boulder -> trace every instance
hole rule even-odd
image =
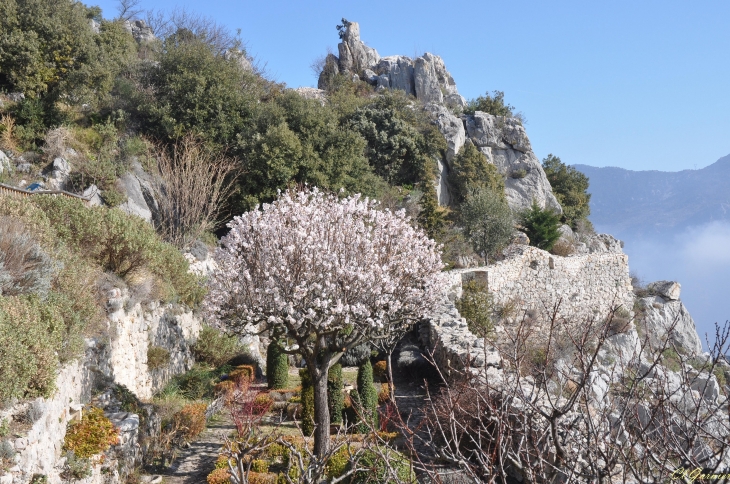
[[[699,373],[691,382],[691,389],[697,391],[702,395],[704,399],[714,403],[720,395],[720,387],[717,378],[713,375],[706,373]]]
[[[652,283],[647,286],[648,292],[662,297],[665,299],[673,301],[679,300],[681,290],[681,286],[678,282],[662,280],[664,281],[657,281]]]
[[[306,99],[313,99],[319,101],[323,107],[326,102],[326,93],[324,90],[315,88],[307,87],[299,87],[292,90]]]
[[[46,180],[49,189],[56,190],[63,190],[70,174],[71,168],[70,163],[64,158],[60,157],[56,157],[51,166],[51,170]]]
[[[623,242],[608,234],[581,234],[577,236],[579,243],[576,244],[576,253],[579,254],[604,253],[623,253]]]
[[[146,202],[139,179],[133,173],[126,173],[119,179],[119,183],[124,192],[127,196],[127,201],[118,206],[120,209],[130,214],[138,216],[151,223],[152,221],[152,212]]]
[[[338,44],[339,58],[339,67],[341,73],[349,73],[358,74],[367,68],[371,68],[379,62],[380,58],[376,50],[364,44],[360,39],[360,30],[358,22],[349,22],[346,26],[341,38],[342,42]]]
[[[651,343],[655,349],[661,344],[664,338],[669,337],[685,355],[692,357],[699,356],[702,352],[702,345],[693,320],[683,303],[678,300],[667,300],[659,295],[640,299],[640,304],[644,314],[645,331]],[[672,332],[668,333],[673,324]]]
[[[94,183],[87,188],[83,191],[82,196],[88,199],[90,206],[100,206],[105,205],[100,195],[100,190]]]
[[[443,105],[434,103],[430,103],[425,106],[434,119],[439,130],[446,140],[447,144],[446,161],[450,164],[454,157],[464,145],[466,138],[466,133],[463,121],[452,113]]]

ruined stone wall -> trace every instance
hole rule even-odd
[[[597,314],[604,315],[613,308],[621,306],[630,311],[633,305],[633,295],[629,272],[628,255],[612,252],[592,253],[565,257],[557,256],[532,246],[514,245],[507,250],[505,259],[492,264],[488,267],[452,271],[451,280],[455,297],[460,296],[461,283],[473,277],[485,278],[497,305],[503,306],[514,303],[517,309],[542,311],[560,302],[560,313],[566,317],[590,317]]]

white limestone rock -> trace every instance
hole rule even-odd
[[[7,173],[12,171],[12,163],[9,157],[1,150],[0,151],[0,174],[5,173]]]
[[[54,190],[63,190],[70,174],[71,170],[71,165],[64,157],[56,157],[52,163],[51,170],[46,180],[46,183],[49,189]]]
[[[83,191],[82,196],[88,199],[89,206],[100,206],[105,205],[100,195],[101,194],[100,190],[94,183],[87,188]]]
[[[524,129],[516,118],[507,118],[478,111],[473,115],[465,117],[466,131],[469,138],[505,178],[505,196],[511,208],[516,211],[529,208],[534,200],[541,208],[548,208],[558,213],[562,213],[562,208],[552,192],[551,187],[540,162],[531,149],[531,145]]]
[[[350,22],[346,27],[342,38],[342,42],[338,44],[340,72],[358,74],[367,68],[371,68],[379,62],[380,57],[376,50],[364,44],[360,39],[360,28],[358,22]]]
[[[152,42],[156,39],[152,28],[148,26],[144,20],[128,20],[124,22],[126,30],[130,32],[134,38],[136,42],[140,44]]]
[[[650,342],[657,349],[676,320],[676,324],[669,335],[670,339],[684,351],[690,358],[702,354],[702,345],[693,319],[681,301],[677,300],[666,300],[660,296],[653,296],[640,299],[640,304],[644,313],[645,330]]]
[[[436,183],[437,200],[440,206],[448,206],[451,200],[448,182],[447,184],[449,170],[447,165],[439,159],[437,161],[438,173]]]
[[[131,173],[126,173],[119,180],[120,184],[127,196],[127,201],[118,206],[120,209],[130,214],[138,216],[148,222],[152,222],[152,213],[146,202],[139,179]]]
[[[458,94],[456,84],[450,73],[446,70],[445,65],[441,57],[426,52],[424,55],[416,59],[414,63],[414,80],[416,93],[416,97],[424,102],[435,102],[442,103],[444,100],[444,96]]]
[[[374,69],[379,76],[377,80],[378,86],[382,85],[388,88],[402,90],[411,95],[416,95],[414,80],[414,69],[413,62],[409,57],[397,55],[397,56],[382,57]]]
[[[439,130],[446,140],[447,144],[446,160],[449,164],[464,145],[466,140],[466,132],[463,120],[456,116],[444,106],[436,103],[430,103],[425,106],[434,119]]]
[[[236,61],[243,70],[248,71],[253,71],[253,67],[251,62],[246,56],[244,52],[238,49],[228,49],[224,54],[224,59]]]
[[[292,90],[301,96],[306,99],[313,99],[319,101],[322,106],[326,103],[326,92],[322,89],[307,87],[299,87]]]
[[[673,302],[680,299],[681,285],[675,281],[668,281],[664,280],[662,281],[658,281],[651,283],[647,286],[647,290],[651,293],[662,297]]]

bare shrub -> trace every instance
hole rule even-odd
[[[152,186],[158,202],[160,218],[158,228],[163,238],[179,248],[187,248],[204,233],[215,229],[220,221],[223,205],[232,192],[235,166],[233,160],[218,152],[213,151],[190,134],[176,142],[169,150],[159,144],[155,149],[158,171]]]
[[[431,482],[441,482],[443,466],[460,471],[466,482],[595,483],[668,482],[686,470],[704,469],[706,473],[722,472],[730,447],[730,424],[727,419],[728,392],[723,388],[718,391],[714,378],[720,368],[729,368],[725,358],[730,342],[730,323],[716,329],[716,341],[698,371],[667,336],[658,347],[650,347],[647,338],[618,352],[614,344],[625,339],[611,337],[613,321],[629,317],[620,311],[592,320],[573,321],[561,317],[557,306],[543,318],[547,322],[536,332],[526,316],[505,334],[498,348],[503,368],[465,368],[462,378],[447,379],[437,391],[428,391],[425,421],[416,430],[400,421],[410,449],[419,460],[418,466]],[[434,454],[433,459],[421,459],[424,446]],[[540,335],[538,347],[534,346],[534,333]],[[527,365],[532,370],[523,376],[521,369]]]
[[[72,138],[70,131],[64,127],[60,127],[47,131],[44,141],[44,145],[41,149],[46,156],[47,160],[51,161],[58,157],[63,157],[67,156],[66,153],[69,142]]]
[[[5,113],[0,119],[0,143],[5,150],[17,151],[18,147],[15,135],[15,121],[13,117]]]
[[[0,295],[10,296],[24,294],[39,294],[43,296],[48,293],[55,267],[53,260],[46,254],[26,230],[20,220],[12,217],[0,217]]]

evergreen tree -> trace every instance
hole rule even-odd
[[[282,389],[288,387],[288,356],[284,352],[280,342],[276,340],[272,340],[267,348],[267,376],[268,388],[273,389]]]
[[[560,220],[560,216],[547,209],[541,209],[533,199],[532,207],[521,212],[521,222],[525,232],[530,240],[530,244],[547,251],[551,250],[554,244],[560,237],[560,233],[558,229],[561,224]]]
[[[330,410],[331,420],[331,424],[342,424],[342,413],[344,406],[343,384],[342,369],[342,365],[338,363],[330,368],[328,376],[328,405]]]
[[[358,427],[359,433],[365,433],[369,431],[371,426],[377,430],[378,420],[377,408],[378,402],[378,394],[373,382],[373,372],[372,365],[369,358],[358,368],[357,382],[359,401],[361,415],[364,420]]]

